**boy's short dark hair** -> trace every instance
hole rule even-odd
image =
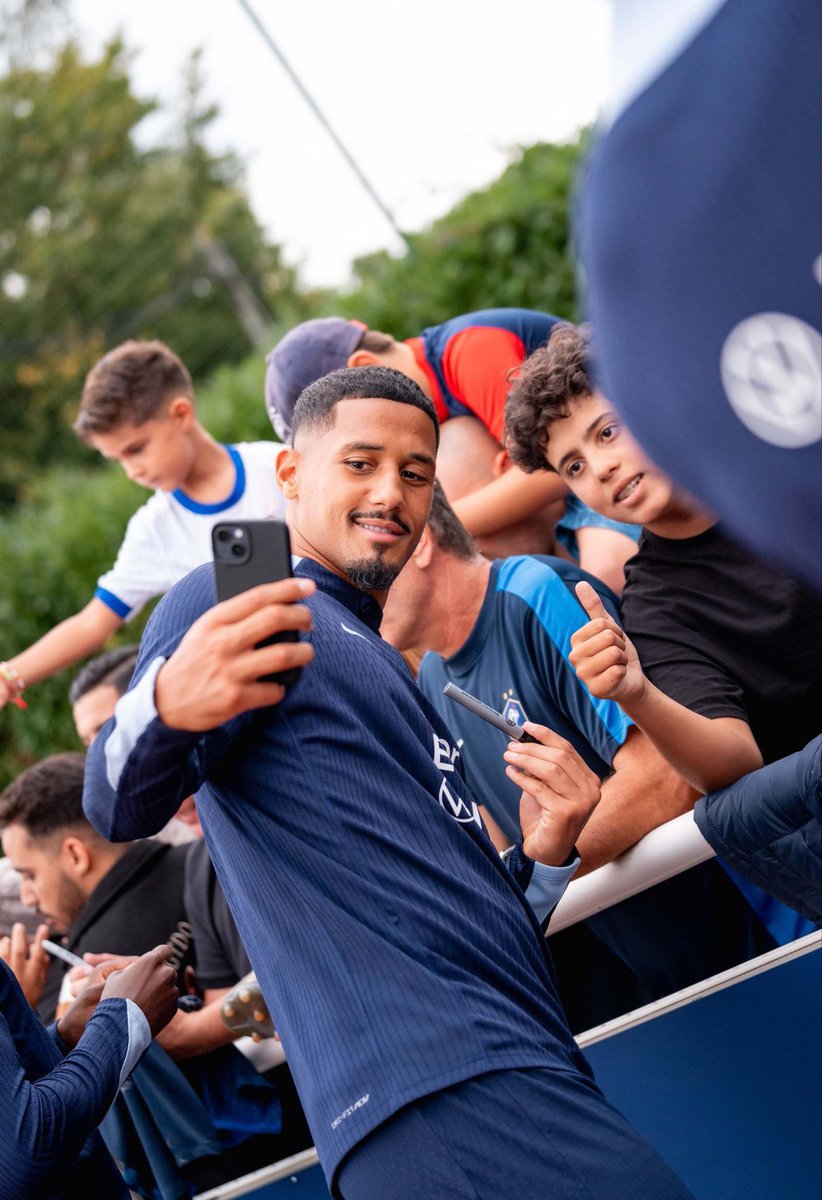
[[[124,424],[138,425],[156,416],[166,403],[177,396],[184,396],[193,402],[194,394],[191,376],[180,358],[162,342],[130,340],[107,353],[92,369],[85,380],[79,411],[73,427],[81,440],[88,440],[96,434],[106,434]]]
[[[100,686],[112,686],[121,696],[125,693],[132,677],[138,654],[138,647],[133,644],[113,649],[96,656],[86,663],[71,683],[68,695],[70,704],[73,705],[87,693]]]
[[[439,424],[433,404],[416,382],[400,371],[380,366],[344,367],[327,374],[304,389],[294,407],[292,422],[292,442],[301,428],[321,430],[330,427],[334,421],[334,410],[339,402],[346,399],[379,398],[412,405],[425,413],[433,423],[437,447],[439,443]]]
[[[78,752],[68,752],[51,756],[26,770],[0,793],[0,829],[12,824],[20,825],[32,839],[44,839],[61,830],[82,827],[92,828],[84,815],[82,803],[85,755]]]
[[[435,480],[433,489],[432,504],[427,523],[431,530],[438,546],[458,559],[468,560],[474,558],[478,552],[472,537],[462,524],[449,502],[439,481]]]
[[[592,368],[589,328],[560,323],[553,329],[547,344],[533,352],[524,362],[513,380],[507,399],[505,413],[505,437],[506,447],[513,462],[529,474],[539,470],[553,470],[546,458],[550,423],[568,416],[572,400],[586,398],[595,391]]]

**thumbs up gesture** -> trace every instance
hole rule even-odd
[[[597,592],[587,582],[581,581],[575,587],[576,594],[590,620],[572,635],[569,659],[578,677],[595,697],[617,701],[624,705],[634,703],[642,698],[647,682],[642,670],[636,650],[622,629],[606,610]]]

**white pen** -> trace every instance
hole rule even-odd
[[[43,939],[41,944],[46,951],[54,957],[61,959],[70,966],[74,967],[79,966],[90,967],[82,958],[58,944],[48,939]]]

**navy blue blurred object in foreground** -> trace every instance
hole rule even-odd
[[[811,741],[804,749],[747,775],[733,784],[698,801],[694,813],[697,826],[711,846],[740,873],[815,923],[822,924],[822,735]]]
[[[654,460],[716,513],[751,548],[822,590],[822,335],[822,237],[822,80],[820,76],[822,8],[805,0],[683,0],[676,6],[615,1],[615,82],[610,125],[592,155],[581,199],[580,240],[604,389]]]

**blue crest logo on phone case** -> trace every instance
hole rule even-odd
[[[528,718],[524,712],[520,701],[513,696],[512,692],[503,692],[503,698],[504,704],[502,710],[502,715],[509,724],[520,726],[524,724]]]

